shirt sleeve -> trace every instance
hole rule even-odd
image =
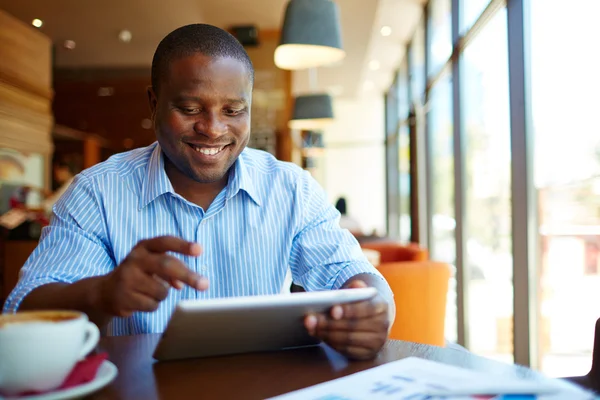
[[[349,279],[358,274],[366,273],[376,276],[386,283],[385,287],[390,288],[386,281],[376,268],[369,263],[358,242],[348,230],[340,228],[339,223],[340,214],[328,201],[324,191],[308,172],[304,171],[296,193],[296,206],[300,214],[300,227],[293,240],[290,261],[290,266],[294,282],[309,291],[339,289]],[[381,293],[392,298],[391,290],[387,293]]]
[[[4,312],[16,312],[24,298],[34,289],[45,284],[57,282],[71,283],[84,278],[106,274],[114,268],[114,261],[109,250],[103,217],[103,212],[94,190],[93,183],[86,175],[79,174],[65,193],[55,205],[50,224],[43,229],[39,244],[29,257],[21,271],[21,277],[15,288],[10,294],[4,306]]]

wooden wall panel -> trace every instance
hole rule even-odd
[[[51,53],[52,49],[51,40],[36,29],[18,20],[0,9],[0,79],[26,91],[35,93],[48,99],[52,97],[51,65],[52,61]]]
[[[51,131],[53,123],[53,119],[51,111],[52,91],[51,84],[51,54],[52,44],[50,39],[32,27],[25,24],[0,10],[0,147],[12,148],[25,152],[32,152],[39,153],[49,156],[52,151]]]

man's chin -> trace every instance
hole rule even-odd
[[[220,168],[216,171],[205,171],[207,170],[199,171],[194,171],[194,175],[190,177],[196,182],[204,184],[212,184],[220,182],[226,180],[227,174],[227,170]]]

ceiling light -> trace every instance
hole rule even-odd
[[[293,129],[304,130],[319,130],[330,124],[334,121],[332,99],[330,95],[321,93],[317,94],[313,94],[297,96],[295,100],[292,119],[289,122],[289,127]]]
[[[76,45],[76,43],[72,40],[65,40],[63,44],[63,47],[68,50],[72,50],[75,49]]]
[[[141,121],[141,126],[143,129],[147,129],[147,130],[152,128],[152,121],[150,119],[146,118]]]
[[[39,28],[43,25],[43,21],[39,19],[38,20],[37,18],[32,20],[32,25],[38,28]]]
[[[379,70],[380,66],[380,65],[379,61],[375,60],[371,60],[369,63],[369,69],[373,71]]]
[[[381,35],[385,37],[390,36],[392,32],[392,31],[391,27],[387,26],[383,26],[380,31]]]
[[[130,31],[126,30],[123,30],[119,32],[118,37],[120,41],[124,43],[128,43],[131,41],[132,37],[132,35]]]
[[[114,88],[112,87],[100,87],[98,90],[97,95],[101,97],[108,97],[114,95]]]
[[[275,51],[274,58],[275,63],[280,69],[293,70],[311,68],[330,64],[339,61],[344,58],[346,54],[342,47],[341,31],[338,5],[330,0],[290,0],[286,8],[280,43]]]

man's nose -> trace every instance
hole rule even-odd
[[[210,112],[202,114],[199,120],[195,123],[194,128],[196,133],[210,137],[215,138],[225,135],[227,132],[227,126],[224,122],[223,116],[219,114],[221,113]]]

